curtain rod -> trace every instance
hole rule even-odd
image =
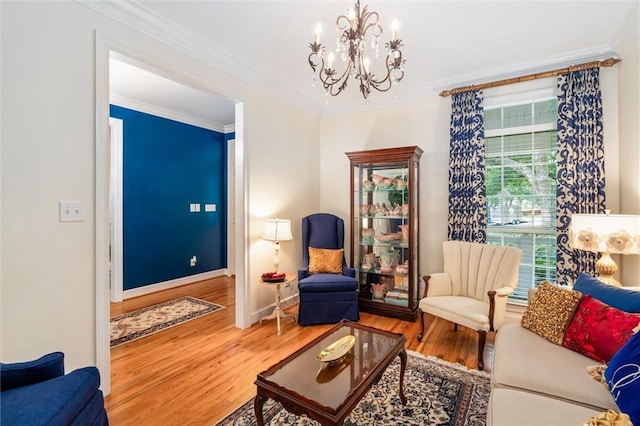
[[[599,67],[610,67],[622,61],[621,59],[615,58],[609,58],[602,61],[593,61],[559,69],[510,78],[474,85],[465,86],[442,91],[439,95],[445,97],[455,94],[474,90],[478,90],[527,81],[543,78],[555,76],[569,72],[574,72]]]

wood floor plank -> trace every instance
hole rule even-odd
[[[254,380],[259,373],[308,343],[332,325],[325,325],[301,327],[287,319],[281,321],[282,334],[277,337],[275,321],[264,321],[245,330],[235,329],[235,283],[233,278],[220,277],[124,301],[111,306],[112,317],[185,296],[191,296],[222,305],[226,308],[132,342],[111,349],[111,394],[104,400],[111,425],[212,425],[256,394]],[[427,326],[421,343],[415,339],[421,330],[419,320],[413,323],[361,312],[361,323],[403,334],[407,337],[406,349],[416,351],[452,362],[459,362],[470,368],[477,368],[477,332],[460,327],[454,332],[452,323],[427,315]],[[489,332],[485,354],[485,370],[490,371],[493,361],[494,334]],[[298,306],[290,306],[284,310],[296,314]]]

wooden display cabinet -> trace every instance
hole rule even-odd
[[[423,150],[416,146],[382,149],[345,153],[350,160],[351,200],[351,242],[350,265],[355,268],[359,283],[359,306],[362,311],[399,318],[408,321],[415,321],[420,296],[418,292],[419,286],[419,223],[419,163]]]

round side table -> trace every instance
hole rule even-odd
[[[271,314],[260,318],[259,323],[261,324],[263,320],[276,319],[277,323],[277,335],[281,335],[280,318],[282,317],[284,318],[291,317],[293,322],[295,319],[295,314],[290,314],[283,312],[280,306],[281,300],[281,286],[289,284],[293,282],[297,279],[296,275],[292,273],[286,273],[285,280],[280,282],[266,282],[261,280],[260,282],[265,285],[271,286],[275,286],[276,290],[276,301],[274,310]]]

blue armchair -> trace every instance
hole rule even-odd
[[[8,364],[0,363],[0,422],[3,426],[76,425],[107,426],[108,421],[102,392],[98,389],[100,384],[100,376],[96,367],[80,368],[66,375],[64,373],[64,353],[54,352],[33,361]]]
[[[303,267],[298,270],[299,307],[298,322],[301,325],[336,323],[344,319],[355,321],[359,320],[358,301],[358,281],[355,277],[355,269],[348,267],[343,254],[342,259],[342,273],[309,273],[309,247],[324,249],[339,249],[344,248],[344,223],[342,219],[331,214],[319,213],[302,218],[302,233]]]

